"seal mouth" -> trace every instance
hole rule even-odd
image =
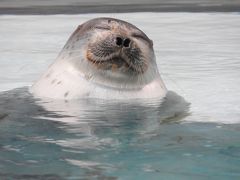
[[[87,60],[89,61],[95,66],[99,69],[106,70],[111,70],[114,72],[119,71],[124,73],[127,72],[138,74],[142,74],[146,71],[147,67],[147,65],[142,62],[144,61],[140,60],[140,61],[135,59],[133,55],[130,54],[126,55],[109,55],[108,57],[94,58],[91,53],[88,52],[87,55]]]
[[[97,69],[106,70],[110,70],[113,72],[119,71],[122,72],[141,73],[140,72],[138,71],[132,66],[126,60],[120,56],[116,56],[110,57],[106,59],[106,57],[104,60],[94,59],[88,52],[87,57],[87,58],[95,67],[96,65]]]

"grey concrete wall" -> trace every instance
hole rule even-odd
[[[122,12],[137,12],[141,11],[156,12],[203,12],[209,11],[232,12],[240,12],[240,0],[120,0],[116,1],[106,0],[0,0],[0,14],[67,14],[90,13],[95,13]]]

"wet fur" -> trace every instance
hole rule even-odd
[[[135,26],[121,20],[109,18],[98,18],[86,22],[78,27],[71,36],[56,60],[36,83],[32,86],[31,90],[33,94],[39,97],[45,97],[57,99],[76,99],[86,97],[117,98],[117,99],[132,98],[143,98],[164,97],[166,93],[166,88],[160,77],[155,60],[152,42],[144,33]],[[131,48],[122,48],[116,47],[114,40],[117,36],[128,37],[131,41]]]

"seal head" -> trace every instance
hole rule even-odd
[[[97,18],[86,22],[78,27],[69,39],[53,65],[48,70],[45,74],[33,87],[33,91],[40,95],[51,97],[49,92],[53,89],[57,90],[70,88],[68,91],[72,98],[78,98],[87,94],[89,96],[95,96],[103,91],[105,92],[104,96],[108,96],[114,94],[121,97],[124,93],[124,97],[131,92],[138,94],[148,85],[158,86],[159,90],[158,94],[162,96],[166,93],[166,89],[160,77],[156,64],[152,40],[149,39],[146,34],[135,26],[127,22],[121,20],[110,18]],[[46,92],[42,93],[42,88],[48,86],[52,83],[52,84]],[[59,83],[59,87],[56,86],[57,82]],[[137,99],[139,95],[134,95]]]

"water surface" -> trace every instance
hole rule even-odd
[[[124,102],[108,101],[93,99],[69,102],[53,101],[41,101],[32,97],[25,86],[30,86],[55,58],[60,51],[67,39],[77,26],[88,19],[100,16],[96,14],[80,15],[35,16],[0,16],[0,53],[0,175],[1,179],[165,179],[169,180],[174,179],[240,179],[240,173],[240,97],[240,70],[240,15],[235,13],[133,13],[131,14],[102,14],[101,16],[109,16],[129,21],[145,31],[153,41],[158,65],[164,81],[170,91],[162,105],[158,100],[152,101],[128,101]]]

